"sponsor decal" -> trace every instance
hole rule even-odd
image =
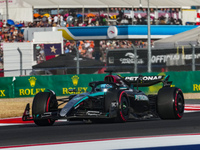
[[[28,79],[31,87],[34,87],[36,83],[36,79],[37,80],[35,77],[31,77]]]
[[[87,110],[86,115],[93,116],[97,116],[103,114],[101,112],[97,111],[88,111]]]
[[[112,107],[116,108],[118,105],[118,103],[116,102],[111,102],[111,107]]]
[[[200,84],[193,84],[193,91],[200,91]]]
[[[138,101],[148,101],[148,97],[144,95],[135,95],[135,100]]]
[[[79,78],[77,75],[75,75],[71,78],[74,86],[77,86]]]
[[[20,89],[19,90],[19,95],[22,96],[33,96],[37,94],[39,92],[44,92],[45,90],[45,88],[34,88],[35,87],[37,78],[35,77],[30,77],[28,80],[30,84],[31,88],[32,86],[33,88]]]
[[[120,58],[119,61],[120,59],[121,64],[134,64],[137,58],[137,62],[138,64],[142,64],[145,62],[141,59],[138,59],[139,56],[137,55],[136,57],[133,53],[129,52],[125,54],[124,58]]]
[[[5,90],[0,90],[0,97],[5,97],[6,95],[5,94]]]
[[[118,34],[118,30],[117,27],[113,26],[110,26],[107,31],[107,36],[111,39],[116,38]]]
[[[26,95],[27,96],[32,95],[33,96],[40,92],[44,92],[45,90],[45,88],[40,88],[32,89],[34,88],[30,89],[26,88],[28,89],[19,89],[19,95],[21,96],[25,96]]]
[[[80,103],[79,105],[78,105],[73,109],[76,109],[80,107]]]
[[[62,90],[64,95],[65,94],[78,94],[87,92],[88,87],[71,87],[67,88],[63,88]],[[78,85],[79,77],[76,75],[75,75],[71,78],[72,80],[72,82],[74,86],[77,86]]]
[[[143,76],[142,79],[144,81],[149,81],[158,80],[163,78],[163,76]],[[131,77],[125,77],[125,80],[133,81],[137,81],[138,77],[139,76],[131,76],[133,77],[129,76]]]
[[[87,92],[88,87],[81,87],[73,88],[75,87],[70,87],[68,88],[63,88],[63,94],[78,94]],[[73,91],[73,89],[76,89],[76,91]]]
[[[169,61],[177,61],[181,59],[184,60],[192,60],[192,54],[183,54],[185,55],[181,54],[168,54],[166,55],[153,55],[151,59],[151,62],[154,63],[165,63]],[[199,59],[200,57],[200,53],[196,54],[195,55],[195,59]]]

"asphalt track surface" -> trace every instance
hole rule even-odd
[[[0,148],[4,146],[25,145],[31,144],[52,143],[61,142],[89,140],[100,139],[120,138],[127,137],[138,137],[147,136],[166,135],[183,134],[196,133],[200,133],[200,112],[195,112],[193,113],[185,113],[181,120],[162,120],[158,119],[138,121],[131,121],[124,123],[108,123],[88,124],[81,122],[56,122],[53,126],[45,127],[39,127],[34,124],[19,125],[11,126],[4,126],[0,127]],[[191,103],[199,103],[199,101],[191,101]]]

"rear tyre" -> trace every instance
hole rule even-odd
[[[130,103],[128,97],[124,91],[122,91],[119,96],[118,105],[118,114],[117,121],[122,122],[126,122],[129,118],[129,111]]]
[[[52,95],[52,97],[50,92],[41,92],[37,94],[36,94],[34,98],[32,108],[32,112],[35,124],[39,126],[49,126],[54,124],[55,120],[49,119],[37,119],[37,117],[46,112],[50,112],[54,110],[57,110],[58,109],[58,105],[55,95]]]
[[[183,115],[184,111],[184,97],[182,92],[181,89],[174,87],[165,87],[161,89],[160,89],[158,93],[157,104],[157,110],[158,114],[161,119],[181,119]]]

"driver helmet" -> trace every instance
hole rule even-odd
[[[102,84],[101,87],[102,91],[106,91],[110,88],[112,88],[112,85],[108,84]]]

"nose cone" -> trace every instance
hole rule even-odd
[[[61,118],[62,117],[65,117],[67,113],[67,110],[63,109],[65,110],[62,109],[60,113]]]
[[[62,117],[66,117],[70,115],[70,111],[75,108],[74,107],[78,102],[79,104],[79,101],[87,99],[88,97],[87,98],[88,93],[86,93],[84,94],[78,95],[71,99],[63,108],[60,112],[60,116]]]
[[[71,109],[75,108],[74,107],[75,102],[72,100],[68,102],[63,108],[60,112],[60,116],[62,117],[66,117]]]

